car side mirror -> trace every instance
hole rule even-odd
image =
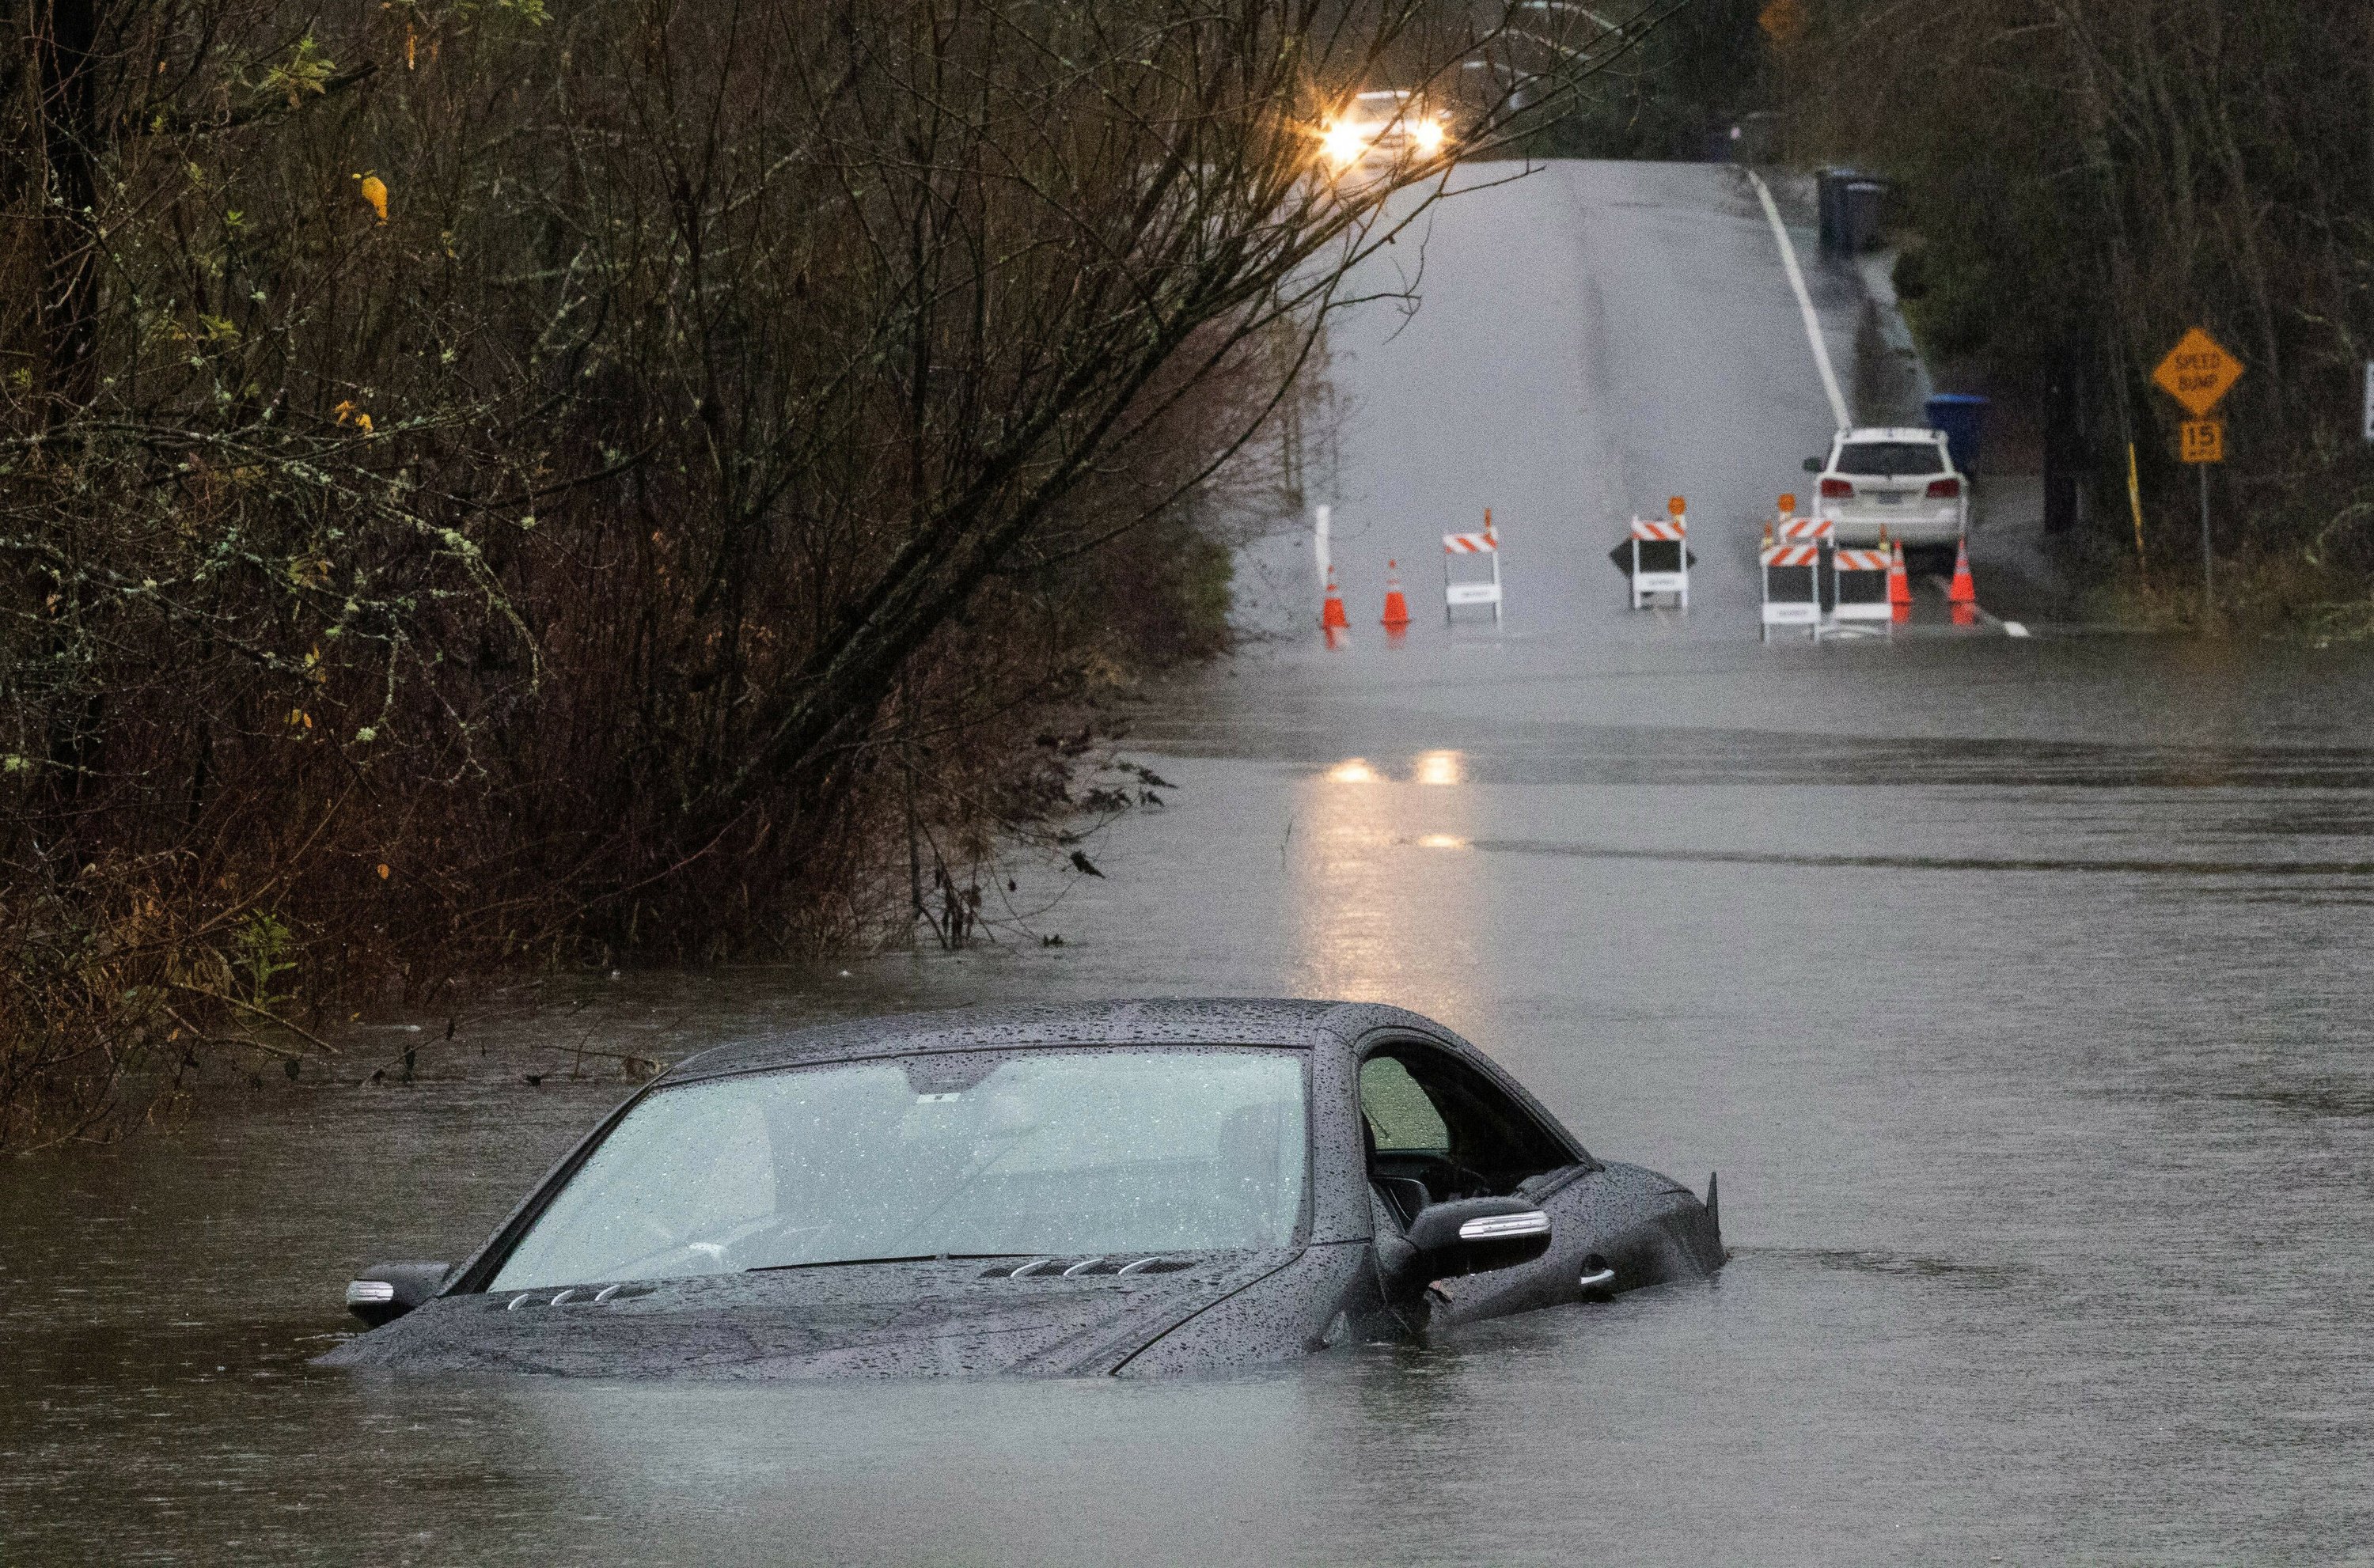
[[[1817,474],[1823,471],[1824,463],[1823,459],[1818,457],[1809,457],[1804,460],[1803,467],[1804,472]]]
[[[347,1283],[345,1299],[347,1309],[370,1328],[377,1328],[412,1311],[435,1296],[453,1267],[443,1261],[405,1261],[373,1266]]]
[[[1514,1267],[1540,1258],[1549,1247],[1553,1228],[1549,1215],[1523,1198],[1487,1197],[1432,1204],[1418,1211],[1403,1238],[1380,1240],[1380,1260],[1395,1294],[1421,1290],[1430,1281]]]

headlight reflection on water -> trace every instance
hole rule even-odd
[[[1489,901],[1490,874],[1472,851],[1476,838],[1487,836],[1488,792],[1477,790],[1465,750],[1435,747],[1344,758],[1313,769],[1298,787],[1295,829],[1287,848],[1289,905],[1294,921],[1294,986],[1306,994],[1387,1000],[1473,1022],[1490,1013],[1475,990],[1477,977],[1489,971],[1476,957],[1499,916]]]
[[[1414,757],[1408,781],[1426,786],[1457,786],[1466,781],[1463,754],[1456,750],[1434,750],[1422,753]],[[1343,784],[1370,784],[1389,781],[1387,775],[1363,756],[1347,758],[1328,768],[1323,776],[1328,782]]]

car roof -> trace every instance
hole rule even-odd
[[[717,1047],[685,1059],[664,1074],[661,1082],[675,1082],[798,1065],[932,1052],[1101,1045],[1232,1045],[1308,1049],[1330,1044],[1350,1044],[1378,1027],[1408,1027],[1473,1051],[1463,1041],[1422,1015],[1382,1004],[1287,999],[1168,999],[961,1009],[849,1020]]]
[[[1857,427],[1839,431],[1839,444],[1852,444],[1865,442],[1896,441],[1938,444],[1945,439],[1945,432],[1932,428],[1921,427]]]

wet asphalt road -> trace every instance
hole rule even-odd
[[[1371,276],[1418,287],[1424,303],[1407,318],[1382,304],[1343,324],[1332,339],[1335,369],[1355,412],[1334,465],[1336,565],[1362,630],[1378,619],[1385,558],[1400,558],[1426,621],[1440,624],[1440,532],[1479,529],[1488,506],[1502,543],[1514,630],[1638,640],[1641,628],[1604,613],[1618,603],[1623,583],[1605,556],[1631,516],[1664,517],[1669,497],[1685,497],[1701,568],[1693,587],[1694,615],[1754,634],[1757,532],[1783,490],[1806,495],[1801,459],[1826,451],[1834,422],[1769,224],[1739,172],[1703,166],[1565,163],[1457,196],[1395,244]],[[1857,296],[1845,276],[1809,273],[1834,365],[1851,369]],[[1796,234],[1804,264],[1815,263],[1812,231]]]
[[[1030,928],[1066,945],[864,961],[836,970],[572,979],[541,1010],[495,1005],[424,1036],[422,1084],[269,1091],[170,1135],[0,1171],[0,1556],[11,1561],[1743,1562],[2351,1562],[2373,1560],[2374,1065],[2366,1017],[2374,875],[2374,661],[2363,652],[2041,635],[1758,646],[1744,532],[1829,422],[1768,228],[1734,174],[1710,168],[1570,166],[1443,208],[1426,244],[1425,308],[1399,330],[1381,313],[1337,334],[1337,374],[1355,403],[1337,472],[1354,646],[1332,655],[1300,634],[1202,675],[1146,713],[1136,734],[1170,804],[1117,823],[1090,848],[1109,876],[1068,887],[1021,868]],[[1130,993],[1282,993],[1386,999],[1437,1015],[1504,1059],[1599,1153],[1722,1182],[1733,1262],[1716,1282],[1507,1322],[1425,1351],[1354,1351],[1276,1375],[1196,1383],[743,1387],[392,1382],[309,1372],[353,1263],[464,1251],[621,1085],[567,1079],[571,1044],[669,1057],[758,1025],[894,1007]],[[1679,490],[1707,540],[1693,614],[1629,614],[1603,556],[1622,514]],[[1428,597],[1434,537],[1490,504],[1506,534],[1511,612],[1505,630],[1446,632]],[[1286,539],[1247,564],[1255,598],[1309,613],[1308,551]],[[1404,552],[1420,622],[1399,649],[1374,631],[1383,558]],[[353,1045],[392,1058],[411,1036],[382,1030]]]

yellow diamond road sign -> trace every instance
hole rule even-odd
[[[2198,327],[2191,329],[2155,370],[2152,380],[2200,420],[2220,402],[2244,371],[2241,362]]]

